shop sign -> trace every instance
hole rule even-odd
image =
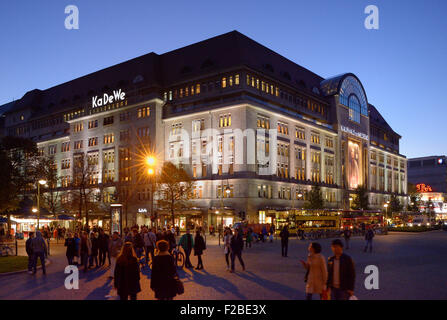
[[[92,108],[99,107],[106,105],[115,101],[123,101],[125,98],[125,92],[124,92],[120,89],[118,90],[113,90],[113,94],[110,95],[106,93],[104,93],[102,97],[96,96],[92,97]]]
[[[341,125],[340,127],[341,131],[345,132],[357,137],[368,141],[369,139],[369,135],[365,134],[366,133],[359,132],[351,128]]]
[[[138,213],[147,213],[147,209],[145,208],[138,208]]]

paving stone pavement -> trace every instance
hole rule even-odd
[[[360,299],[447,299],[447,278],[445,271],[447,264],[447,232],[441,231],[415,234],[397,233],[375,237],[373,254],[362,252],[364,242],[362,238],[352,238],[350,249],[345,251],[355,260],[357,274],[355,295]],[[243,256],[248,271],[243,272],[236,261],[236,273],[231,274],[226,271],[223,249],[218,246],[217,239],[208,236],[204,260],[205,270],[178,270],[185,287],[185,293],[175,299],[212,299],[216,300],[237,299],[286,299],[299,300],[304,299],[304,270],[299,263],[299,259],[305,259],[309,241],[290,238],[288,259],[281,257],[279,240],[272,243],[255,243],[252,248],[244,249]],[[108,279],[109,273],[108,268],[93,269],[86,274],[80,273],[79,290],[68,290],[64,288],[66,259],[64,245],[51,243],[51,256],[52,264],[47,267],[47,275],[43,276],[41,271],[34,275],[22,274],[0,277],[0,299],[49,299],[53,300],[78,299],[117,300],[116,292],[112,288],[112,282]],[[379,269],[379,290],[366,290],[364,286],[365,277],[364,270],[367,265],[376,265]],[[146,269],[141,273],[141,282],[142,292],[138,295],[138,299],[154,299],[153,293],[150,289],[150,270]],[[327,258],[330,254],[330,239],[321,239],[323,250],[322,254]],[[21,244],[19,252],[23,252],[23,244]],[[192,257],[193,265],[197,258]]]

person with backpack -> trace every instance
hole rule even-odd
[[[185,234],[181,237],[178,245],[182,247],[185,253],[185,267],[188,268],[193,268],[193,266],[190,261],[190,256],[192,249],[194,246],[194,241],[192,235],[191,236],[190,231],[189,227],[186,231],[186,234]]]
[[[372,250],[372,242],[375,235],[373,230],[371,229],[373,228],[368,228],[368,229],[365,234],[366,246],[365,244],[364,252],[367,252],[368,247],[371,254]]]
[[[45,240],[42,236],[41,232],[37,230],[36,235],[36,237],[32,239],[31,244],[31,248],[33,255],[33,274],[36,274],[37,268],[37,262],[38,258],[40,259],[43,273],[45,276],[46,274],[45,259],[48,253],[47,245]]]

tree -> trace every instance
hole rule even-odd
[[[175,223],[175,211],[188,206],[188,202],[192,197],[192,191],[194,184],[193,180],[183,168],[179,168],[170,162],[164,162],[161,172],[157,180],[159,198],[158,203],[159,207],[166,208],[170,211],[173,226]]]
[[[356,210],[368,210],[368,193],[367,189],[363,186],[358,186],[355,190],[355,196],[352,203],[352,208]]]
[[[87,159],[84,154],[76,155],[73,162],[73,178],[71,182],[70,203],[70,208],[78,207],[79,219],[82,219],[82,212],[85,211],[86,224],[88,227],[89,219],[89,211],[97,209],[98,206],[95,200],[96,195],[95,192],[95,186],[98,182],[95,177],[96,166]]]
[[[24,198],[36,185],[36,174],[35,165],[37,158],[37,148],[35,142],[29,139],[7,136],[1,140],[0,147],[0,178],[2,182],[0,189],[0,211],[6,213],[8,220],[8,235],[11,227],[10,218],[10,211],[18,208],[20,200]]]
[[[403,207],[399,200],[394,193],[393,195],[392,193],[390,200],[389,207],[390,205],[390,210],[393,214],[394,213],[402,211]]]
[[[322,196],[321,189],[319,185],[314,185],[311,190],[307,195],[307,202],[306,202],[304,207],[307,209],[323,209],[324,207],[324,201]]]
[[[408,183],[408,187],[407,188],[410,199],[410,203],[408,207],[408,210],[414,212],[419,212],[420,198],[420,194],[417,190],[416,186],[414,184],[410,183]]]
[[[45,189],[42,195],[43,201],[43,206],[47,208],[50,213],[55,217],[60,208],[60,191],[58,187],[58,184],[60,180],[57,173],[57,164],[56,164],[53,156],[45,157],[46,156],[38,158],[40,159],[37,162],[37,175],[42,179],[46,180],[47,182]]]

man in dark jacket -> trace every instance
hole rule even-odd
[[[350,256],[343,253],[343,243],[339,238],[332,241],[331,248],[335,256],[328,258],[328,274],[327,287],[330,291],[332,301],[333,300],[348,300],[350,296],[354,295],[355,275],[355,269],[353,261]]]
[[[29,237],[26,242],[25,244],[26,248],[26,252],[28,256],[28,273],[31,274],[33,269],[33,260],[34,260],[32,248],[32,239],[34,238],[34,234],[33,232],[29,232]]]
[[[231,255],[231,268],[230,272],[234,273],[235,267],[235,260],[236,256],[237,256],[242,267],[243,271],[245,271],[245,267],[244,262],[242,259],[242,251],[244,244],[242,234],[238,229],[235,229],[232,237],[230,241]]]
[[[31,243],[31,247],[33,252],[33,274],[35,274],[37,270],[37,262],[38,258],[40,259],[43,273],[44,275],[46,274],[45,261],[48,252],[46,242],[42,235],[40,231],[36,231],[36,237],[32,239]]]
[[[351,231],[347,226],[346,228],[343,232],[344,240],[345,238],[346,249],[349,249],[349,243],[351,235]]]
[[[280,232],[281,244],[282,255],[283,257],[287,257],[288,251],[289,231],[287,226],[284,226],[283,230]]]
[[[107,254],[109,262],[109,267],[111,263],[110,259],[109,246],[109,244],[110,240],[108,235],[106,234],[105,233],[103,229],[100,229],[98,238],[99,252],[99,266],[101,266],[105,264],[106,256]]]
[[[368,246],[369,248],[370,254],[372,251],[372,241],[374,236],[374,232],[373,232],[372,228],[370,228],[366,231],[365,235],[366,245],[365,244],[364,252],[367,252]]]

